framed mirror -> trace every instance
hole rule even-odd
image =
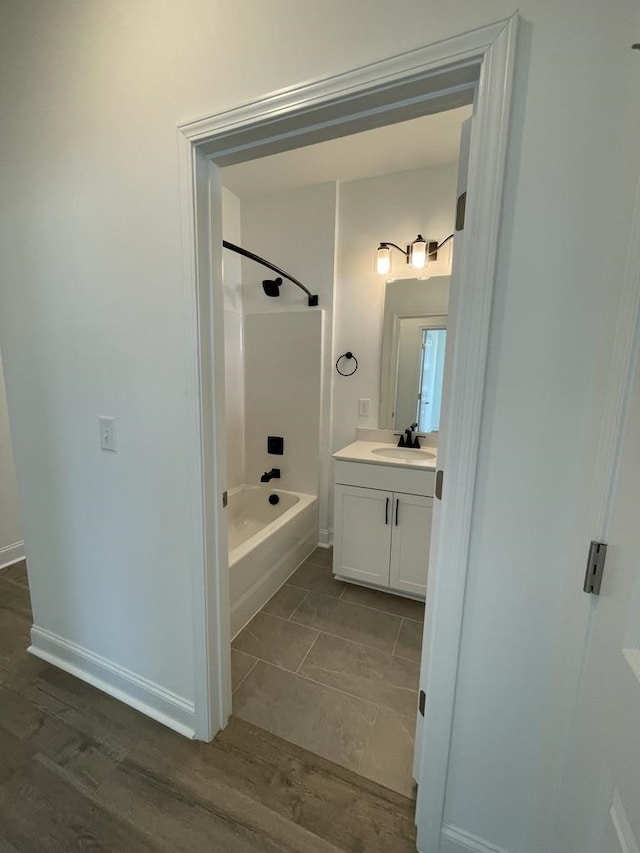
[[[418,423],[418,432],[437,434],[439,430],[440,412],[444,368],[450,276],[443,276],[424,279],[406,279],[394,280],[386,282],[382,340],[380,415],[379,428],[402,430],[414,423]]]

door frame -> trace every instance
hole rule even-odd
[[[189,474],[192,482],[192,551],[189,556],[192,582],[195,689],[195,737],[208,741],[227,723],[231,708],[227,542],[222,494],[226,487],[224,408],[224,356],[222,282],[221,166],[470,103],[475,94],[463,252],[454,252],[449,316],[454,316],[455,335],[446,352],[451,361],[447,394],[447,438],[441,461],[447,472],[445,497],[433,513],[439,532],[432,544],[427,598],[431,597],[430,656],[421,685],[430,695],[424,724],[430,737],[420,739],[420,784],[430,794],[416,805],[419,849],[439,850],[443,816],[476,472],[493,291],[512,94],[518,18],[514,17],[331,77],[281,90],[250,103],[179,125],[177,132],[183,241],[185,306],[188,335],[188,394],[193,403],[190,430]]]

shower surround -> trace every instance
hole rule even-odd
[[[263,280],[271,274],[260,265],[227,249],[224,254],[226,463],[227,469],[231,629],[233,636],[253,617],[319,543],[319,500],[323,331],[323,323],[327,306],[310,307],[305,294],[288,281],[283,284],[279,298],[269,298],[263,287]],[[226,189],[223,194],[223,227],[225,240],[250,250],[286,268],[312,289],[317,283],[318,270],[307,251],[305,264],[285,253],[284,248],[296,244],[296,234],[281,221],[280,240],[272,238],[265,246],[265,222],[244,217],[251,208]],[[283,437],[283,453],[268,453],[268,436]],[[279,469],[279,476],[266,483],[260,481],[271,469]]]

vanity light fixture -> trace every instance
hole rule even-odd
[[[427,263],[427,242],[420,233],[411,245],[409,260],[410,265],[415,269],[423,269]],[[435,252],[437,249],[437,241],[435,241],[435,248],[431,247]]]
[[[391,269],[391,253],[390,244],[381,242],[376,252],[376,270],[379,275],[387,275]]]
[[[440,243],[436,241],[427,240],[419,233],[415,240],[404,249],[392,242],[386,241],[380,242],[376,252],[376,270],[379,275],[387,275],[391,270],[391,248],[395,248],[405,256],[406,263],[418,270],[424,268],[429,261],[437,260],[437,252],[444,244],[453,238],[453,233]]]

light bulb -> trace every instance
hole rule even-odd
[[[410,264],[415,269],[420,269],[424,268],[427,262],[427,242],[419,233],[416,239],[411,245],[410,254]]]
[[[376,251],[376,270],[379,275],[385,275],[389,273],[391,269],[391,252],[390,247],[381,243]]]

